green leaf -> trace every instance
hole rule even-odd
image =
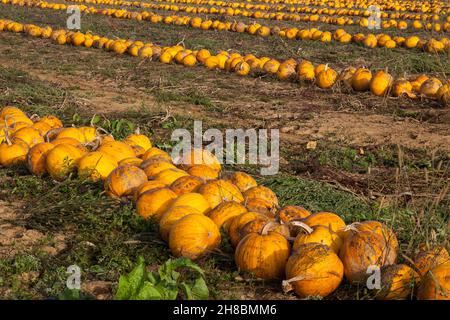
[[[126,276],[120,276],[119,281],[118,288],[115,297],[118,300],[127,300],[131,297],[133,293],[132,293],[130,285],[128,280]]]
[[[153,284],[147,281],[146,281],[139,292],[130,299],[133,300],[161,300],[164,296],[155,288]]]
[[[174,300],[177,298],[178,294],[178,286],[176,282],[167,282],[163,281],[158,283],[155,287],[161,294],[163,300]]]
[[[116,298],[119,299],[124,300],[128,299],[134,295],[138,293],[143,284],[143,283],[146,278],[146,267],[144,259],[141,257],[138,258],[137,266],[126,276],[121,276],[119,282],[118,290],[116,294]]]
[[[159,275],[162,280],[177,280],[179,275],[178,272],[174,273],[175,269],[183,267],[183,268],[187,268],[197,272],[202,276],[204,276],[204,273],[202,269],[197,265],[190,260],[186,258],[179,258],[174,260],[170,259],[160,267],[158,271]]]
[[[207,300],[209,297],[209,290],[206,283],[205,279],[202,277],[198,277],[194,282],[193,286],[191,288],[193,299],[198,300]]]

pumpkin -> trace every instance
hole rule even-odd
[[[14,140],[19,139],[27,144],[30,148],[39,143],[45,142],[39,131],[31,127],[24,127],[15,132],[12,136],[13,141]]]
[[[227,201],[234,201],[241,202],[244,200],[242,194],[236,186],[229,182],[225,180],[213,180],[204,185],[199,188],[198,192],[204,195],[211,205],[211,208],[214,208],[222,202]]]
[[[92,152],[86,154],[78,160],[77,164],[78,172],[78,176],[83,179],[90,179],[94,181],[101,180],[105,180],[113,170],[117,168],[118,164],[115,159],[112,158],[108,155],[98,151]]]
[[[266,215],[270,217],[275,217],[275,212],[276,214],[277,209],[274,205],[266,200],[259,198],[252,198],[247,200],[246,199],[245,204],[246,208],[250,211],[257,212]]]
[[[296,250],[292,254],[287,261],[285,271],[287,280],[283,281],[282,285],[284,292],[288,292],[292,290],[301,298],[316,296],[325,297],[329,295],[337,289],[343,279],[344,267],[338,256],[334,253],[332,249],[327,246],[317,243],[308,243],[301,246]]]
[[[434,98],[436,94],[442,85],[442,83],[439,79],[435,78],[430,78],[423,83],[420,88],[420,93],[425,96],[427,97]]]
[[[125,165],[116,168],[108,176],[105,181],[105,189],[108,195],[112,197],[124,197],[133,195],[136,189],[140,186],[147,181],[147,177],[144,171],[137,167],[132,165]]]
[[[372,77],[372,73],[368,69],[364,68],[360,68],[355,71],[355,72],[352,78],[352,86],[355,91],[360,91],[360,92],[369,90]]]
[[[179,178],[185,176],[189,176],[187,175],[189,174],[182,170],[175,168],[171,168],[160,171],[158,174],[156,174],[154,178],[159,181],[169,186],[175,181]]]
[[[160,188],[164,188],[167,186],[161,182],[153,180],[151,180],[146,182],[145,182],[135,189],[134,196],[134,200],[136,201],[142,193],[146,192],[147,191],[156,189]]]
[[[243,172],[242,172],[236,171],[238,172],[234,172],[225,179],[233,184],[238,187],[241,192],[244,192],[253,187],[255,187],[258,185],[256,181],[249,175]]]
[[[345,222],[336,214],[329,212],[318,212],[320,213],[316,213],[309,216],[304,219],[304,223],[308,225],[309,227],[313,227],[317,225],[321,225],[327,227],[336,232],[338,232],[346,227]]]
[[[139,167],[142,164],[143,160],[139,158],[135,157],[129,157],[131,158],[126,158],[122,160],[118,163],[119,166],[129,164]]]
[[[108,141],[103,143],[102,143],[98,149],[95,151],[103,152],[101,153],[107,154],[112,158],[113,158],[118,162],[119,162],[124,159],[132,157],[135,157],[135,153],[131,147],[127,144],[123,142],[119,141]]]
[[[52,128],[47,122],[44,122],[39,120],[33,124],[32,128],[36,129],[43,138]]]
[[[408,298],[412,298],[412,293],[415,287],[418,283],[420,279],[419,275],[411,268],[409,266],[402,264],[396,265],[390,265],[386,266],[381,269],[381,288],[376,294],[376,298],[382,300],[403,300]]]
[[[258,278],[267,279],[278,279],[284,277],[286,262],[290,253],[290,246],[287,240],[281,235],[277,233],[268,233],[264,227],[260,233],[250,233],[242,239],[236,249],[235,256],[235,261],[239,271],[249,272]]]
[[[378,71],[373,77],[370,83],[370,90],[374,95],[379,96],[385,96],[392,85],[393,79],[391,75],[384,71]]]
[[[143,192],[137,199],[136,204],[137,213],[145,219],[151,218],[156,220],[158,223],[163,213],[169,208],[173,201],[177,196],[174,192],[167,188],[157,188],[147,191]]]
[[[422,278],[418,291],[417,296],[418,300],[450,300],[450,262],[446,262],[435,267],[428,272],[424,278]]]
[[[381,236],[385,242],[386,248],[386,264],[394,264],[397,258],[397,253],[399,245],[397,238],[394,232],[384,224],[380,222],[376,221],[365,221],[363,222],[357,222],[350,225],[340,230],[341,237],[344,239],[353,232],[367,231],[375,233]]]
[[[319,87],[323,89],[329,89],[333,86],[337,79],[338,75],[336,71],[326,65],[326,67],[321,71],[317,74],[316,82]]]
[[[46,156],[47,152],[54,148],[53,144],[44,142],[37,144],[30,149],[27,155],[26,160],[27,167],[30,172],[35,175],[42,175],[46,173]]]
[[[223,202],[216,207],[208,213],[208,217],[219,227],[219,229],[223,227],[227,233],[230,225],[234,218],[244,213],[248,212],[246,208],[241,204],[237,202],[233,201],[226,201],[228,202]]]
[[[152,159],[148,159],[143,162],[140,166],[140,167],[146,174],[148,178],[155,178],[157,174],[164,170],[169,169],[176,169],[175,165],[163,159],[162,161],[159,160],[155,162],[151,161],[148,161]]]
[[[219,175],[217,171],[206,165],[194,165],[190,167],[187,169],[187,173],[193,176],[198,177],[205,181],[217,179]]]
[[[63,128],[59,130],[57,134],[55,139],[69,138],[77,140],[79,143],[83,143],[85,142],[85,138],[83,133],[77,128],[73,127],[68,127],[70,128]]]
[[[430,270],[436,266],[450,261],[450,257],[446,249],[442,246],[436,246],[428,250],[424,245],[421,245],[419,252],[415,255],[414,260],[414,266],[417,270],[421,276],[425,276],[428,272]]]
[[[259,217],[248,222],[242,226],[237,230],[238,239],[236,239],[238,244],[246,235],[247,235],[251,233],[260,233],[263,228],[270,220],[268,216],[261,215]]]
[[[420,93],[420,89],[423,83],[429,79],[430,78],[426,75],[423,74],[418,76],[413,80],[411,82],[412,88],[415,92]]]
[[[141,158],[145,161],[146,160],[152,158],[150,157],[159,156],[163,158],[164,158],[170,162],[172,161],[172,160],[169,154],[166,152],[162,150],[155,147],[151,147],[151,148],[147,150]]]
[[[344,266],[344,273],[349,282],[364,282],[368,276],[367,269],[370,266],[377,266],[381,268],[385,265],[386,257],[386,245],[383,237],[377,233],[369,231],[357,231],[359,232],[354,232],[345,239],[343,243],[339,254]]]
[[[256,186],[249,189],[244,192],[244,197],[246,202],[250,200],[251,199],[260,199],[265,201],[270,204],[274,207],[278,207],[278,199],[275,193],[270,189],[264,186]]]
[[[87,126],[83,127],[79,127],[78,129],[83,136],[83,143],[88,143],[92,142],[97,139],[98,135],[97,130],[95,127],[90,127]]]
[[[195,214],[191,214],[182,218],[175,223],[170,230],[169,239],[169,246],[172,253],[175,257],[184,257],[195,260],[205,255],[215,249],[221,243],[221,237],[219,229],[213,221],[204,215]]]
[[[246,212],[236,216],[232,219],[228,229],[228,233],[229,235],[231,244],[235,247],[236,247],[241,239],[240,234],[240,229],[244,226],[249,222],[260,218],[263,219],[267,219],[267,217],[259,213],[255,212]]]
[[[10,106],[6,106],[2,108],[0,114],[0,118],[6,119],[8,117],[26,117],[26,114],[20,109],[16,107]]]
[[[180,158],[175,161],[175,163],[188,167],[195,165],[202,165],[200,164],[206,165],[210,167],[217,172],[221,172],[221,167],[220,163],[216,157],[209,151],[205,149],[192,149],[189,153],[185,154]]]
[[[297,78],[302,81],[313,81],[315,77],[314,66],[311,62],[303,59],[297,67]]]
[[[181,195],[186,193],[195,192],[199,189],[198,188],[205,182],[203,180],[197,177],[192,176],[188,175],[189,176],[183,176],[174,181],[170,186],[170,189],[176,193],[177,195]]]
[[[354,74],[356,71],[357,70],[353,67],[349,67],[345,69],[339,74],[339,75],[337,79],[338,82],[342,82],[349,87],[351,86],[352,79]]]
[[[208,202],[201,194],[197,193],[187,193],[177,197],[171,204],[171,207],[180,206],[189,206],[193,207],[203,214],[206,214],[210,209],[209,203]]]
[[[74,168],[78,159],[84,155],[83,151],[76,147],[68,144],[58,144],[54,148],[47,152],[46,157],[46,170],[54,180],[61,181],[67,178]]]
[[[202,213],[195,208],[191,206],[174,206],[176,207],[171,207],[163,213],[159,222],[159,232],[163,240],[167,242],[169,239],[170,231],[172,227],[177,221],[186,216],[192,214],[197,214],[201,215]]]
[[[304,223],[297,221],[293,221],[290,223],[301,228],[305,231],[299,233],[296,237],[293,244],[293,249],[295,250],[301,246],[308,243],[319,243],[325,245],[329,247],[337,254],[338,254],[342,245],[342,240],[338,233],[334,231],[330,228],[322,225],[317,225],[313,227],[310,227]]]
[[[293,220],[303,219],[311,215],[309,211],[302,207],[290,205],[280,208],[276,215],[281,222],[286,223],[287,223]]]
[[[29,149],[28,145],[20,140],[19,140],[14,143],[10,141],[8,136],[6,134],[6,142],[0,143],[0,165],[7,167],[15,165],[25,161],[28,153]]]
[[[394,97],[400,97],[404,95],[407,95],[408,97],[413,99],[417,96],[413,93],[412,92],[413,88],[412,83],[405,79],[398,79],[393,83],[392,88],[392,93]]]
[[[150,139],[146,136],[142,134],[139,134],[135,133],[137,134],[132,134],[127,136],[123,141],[125,143],[132,147],[134,146],[138,146],[144,149],[145,152],[149,150],[152,146]]]

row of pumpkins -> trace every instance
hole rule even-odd
[[[246,2],[213,0],[152,0],[149,2],[161,2],[170,3],[204,5],[224,7],[230,7],[236,9],[243,9],[269,11],[281,11],[283,10],[293,12],[312,13],[336,15],[353,15],[369,17],[371,15],[370,6],[377,5],[383,13],[383,18],[389,17],[387,11],[393,11],[402,17],[404,16],[408,19],[416,18],[417,19],[426,19],[439,20],[439,14],[446,15],[448,7],[444,2],[405,1],[393,3],[384,1],[362,1],[354,2],[354,0],[335,1],[331,2],[324,0],[310,1],[312,0],[292,0],[288,1],[272,0],[265,0],[263,5],[260,1],[246,0]],[[118,0],[115,4],[134,6],[141,6],[142,2],[133,2]],[[107,4],[107,0],[87,0],[86,3]],[[424,14],[412,15],[411,12],[426,13]],[[303,5],[301,8],[294,5]],[[251,2],[259,2],[254,4]]]
[[[35,175],[48,175],[59,182],[66,179],[75,171],[81,179],[102,180],[107,194],[115,198],[127,197],[133,199],[138,214],[159,224],[159,232],[175,257],[183,256],[195,260],[208,254],[221,244],[221,228],[228,235],[235,250],[235,261],[238,269],[263,279],[283,279],[283,288],[286,292],[293,289],[300,298],[312,296],[326,297],[335,291],[343,281],[364,284],[368,276],[367,269],[373,265],[381,268],[381,288],[375,296],[380,299],[405,299],[411,297],[416,287],[418,299],[450,299],[450,256],[442,245],[429,248],[424,245],[420,247],[412,265],[397,264],[398,241],[393,231],[382,223],[375,221],[358,222],[347,225],[338,214],[327,212],[312,213],[299,206],[287,206],[280,208],[277,196],[272,190],[257,183],[251,176],[243,172],[222,173],[221,165],[215,156],[203,149],[195,149],[174,160],[163,150],[154,147],[147,136],[138,133],[127,136],[123,141],[119,141],[93,127],[63,127],[61,121],[53,116],[31,119],[17,107],[4,107],[0,113],[4,142],[0,144],[0,165],[6,167],[23,164]]]
[[[323,31],[316,28],[304,29],[299,29],[295,27],[286,27],[282,28],[265,26],[258,23],[253,23],[248,25],[242,22],[224,22],[220,20],[215,20],[203,19],[199,17],[177,16],[176,15],[163,17],[164,16],[148,13],[142,14],[130,12],[129,15],[123,16],[120,13],[119,17],[126,17],[144,20],[147,20],[153,23],[160,23],[189,26],[205,30],[211,29],[221,31],[230,31],[240,33],[245,32],[249,34],[264,37],[271,35],[275,35],[289,39],[310,40],[320,41],[323,43],[328,43],[333,41],[346,44],[351,43],[361,44],[369,48],[382,47],[391,49],[401,46],[410,49],[419,49],[429,53],[440,53],[448,51],[450,47],[450,41],[446,36],[438,40],[433,38],[425,40],[413,35],[406,38],[401,36],[397,36],[393,38],[389,35],[382,33],[376,35],[371,33],[367,34],[359,33],[353,35],[342,29],[338,29],[333,34],[329,31]],[[94,11],[85,6],[80,6],[81,10],[90,13],[99,13],[113,16],[122,10],[112,9],[106,9],[100,12]],[[64,7],[56,7],[56,3],[45,5],[46,8],[60,9]],[[418,20],[412,24],[422,24]],[[38,2],[39,6],[44,6],[44,3]],[[28,2],[29,5],[34,5],[33,2]]]
[[[186,6],[182,7],[166,5],[159,5],[148,3],[140,3],[140,7],[148,9],[169,11],[176,12],[185,12],[191,14],[214,14],[230,16],[240,16],[258,19],[281,20],[300,22],[317,22],[342,26],[351,25],[358,25],[364,28],[368,28],[375,20],[364,18],[354,20],[347,17],[333,17],[314,15],[302,15],[291,13],[290,14],[281,12],[273,13],[250,12],[231,9],[231,8],[226,9],[206,8]],[[152,12],[142,11],[129,11],[125,9],[105,9],[82,5],[79,9],[86,13],[99,14],[126,19],[133,19],[139,21],[151,19],[151,16],[163,17]],[[450,31],[450,17],[444,22],[429,22],[424,25],[420,22],[412,23],[402,20],[398,21],[394,19],[380,21],[382,29],[395,28],[401,30],[409,28],[433,30],[437,32],[445,31],[446,32]],[[2,0],[2,4],[9,4],[58,10],[66,10],[68,5],[37,0]],[[106,0],[101,3],[115,5],[115,1],[111,0]],[[84,3],[88,0],[74,0],[75,3]]]
[[[333,41],[346,44],[351,43],[361,44],[368,48],[383,47],[391,49],[401,46],[410,49],[419,49],[429,53],[442,53],[450,50],[450,41],[446,36],[439,39],[432,38],[428,40],[422,39],[418,36],[412,35],[406,38],[401,36],[392,37],[389,35],[382,33],[376,35],[371,33],[367,34],[359,33],[353,35],[342,29],[338,29],[332,33],[329,31],[323,31],[316,28],[305,29],[301,29],[294,27],[269,27],[258,23],[246,24],[242,22],[224,22],[220,20],[215,20],[203,19],[199,17],[177,16],[176,15],[163,17],[164,16],[147,13],[141,15],[130,13],[130,18],[137,18],[149,21],[153,23],[162,23],[188,26],[205,30],[211,29],[221,31],[230,31],[240,33],[245,32],[249,34],[264,37],[275,35],[288,39],[311,40],[319,41],[323,43],[328,43]],[[116,9],[106,9],[99,12],[111,16],[120,11]],[[91,12],[90,8],[81,5],[81,10],[87,12]],[[46,5],[46,8],[55,8],[56,3]],[[413,25],[422,23],[418,21],[414,21]],[[39,2],[40,7],[45,3]],[[33,1],[28,3],[32,5]]]
[[[151,8],[158,8],[170,9],[174,11],[180,11],[180,8],[186,8],[186,6],[181,7],[172,4],[195,4],[198,9],[197,13],[219,13],[226,14],[231,16],[240,14],[242,9],[254,11],[254,18],[260,18],[263,13],[260,11],[274,11],[279,14],[283,12],[335,16],[352,16],[369,17],[374,13],[369,9],[362,10],[346,8],[320,8],[308,6],[296,7],[291,5],[281,4],[272,5],[267,2],[264,4],[253,4],[246,2],[220,1],[202,0],[197,0],[194,2],[190,0],[160,0],[151,2],[163,2],[167,3],[156,7],[154,4]],[[380,9],[379,17],[382,19],[399,19],[419,21],[441,21],[440,15],[446,16],[446,12],[444,8],[439,9],[433,14],[426,14],[407,12],[401,12],[397,10],[390,13],[383,10],[381,5],[377,7]],[[140,2],[118,0],[77,0],[77,2],[96,4],[122,6],[131,6],[144,8],[149,7],[149,2]],[[197,7],[200,5],[207,5],[212,12],[204,11],[209,8],[201,7]],[[225,10],[216,8],[218,7],[228,8]],[[449,18],[446,22],[450,22]]]
[[[449,103],[450,91],[450,80],[442,82],[439,78],[422,75],[409,80],[404,78],[394,79],[388,72],[383,70],[373,73],[364,67],[358,68],[350,67],[343,70],[339,73],[327,65],[323,64],[315,65],[307,60],[297,61],[293,59],[289,59],[282,62],[268,57],[260,57],[250,54],[244,56],[236,52],[221,51],[216,55],[212,55],[206,48],[195,51],[189,50],[180,45],[168,47],[162,47],[152,43],[145,43],[141,41],[126,40],[118,39],[114,40],[87,33],[75,32],[63,30],[53,30],[49,27],[44,28],[29,24],[25,25],[7,20],[0,20],[0,31],[22,32],[34,37],[39,37],[52,40],[59,45],[71,44],[77,46],[94,47],[112,51],[118,54],[127,54],[135,57],[159,59],[160,62],[167,64],[174,62],[189,67],[200,64],[209,69],[220,69],[234,72],[241,76],[247,76],[251,71],[272,74],[281,80],[315,83],[320,89],[331,89],[335,86],[350,88],[357,92],[369,91],[376,96],[392,95],[396,97],[405,96],[414,99],[420,96],[439,101],[445,106]]]

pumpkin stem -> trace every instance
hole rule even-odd
[[[135,131],[135,134],[139,135],[140,133],[140,127],[138,126]]]
[[[96,115],[95,113],[91,119],[90,124],[91,127],[95,127],[94,123],[93,122],[96,116]]]
[[[44,138],[46,142],[50,142],[50,136],[54,134],[58,134],[63,128],[55,128],[50,130],[45,134]]]
[[[274,225],[278,223],[274,221],[270,221],[266,223],[263,227],[261,231],[261,235],[267,235],[270,230],[270,228]]]
[[[291,224],[293,226],[300,227],[305,230],[308,234],[310,234],[315,230],[303,222],[299,221],[290,221],[289,224]]]
[[[110,133],[105,129],[101,127],[97,127],[96,129],[98,136],[101,136],[102,134],[106,135],[110,135]]]
[[[349,231],[359,232],[359,229],[358,231],[357,226],[361,225],[361,223],[359,222],[355,222],[351,224],[346,226],[343,230],[344,232]]]
[[[40,118],[38,114],[34,114],[30,116],[30,119],[34,122],[35,122],[39,120],[40,120]],[[35,120],[36,118],[36,121]]]
[[[6,128],[4,129],[5,135],[5,140],[9,147],[10,146],[12,145],[12,143],[10,139],[9,132]]]
[[[287,280],[283,280],[282,283],[282,288],[284,293],[290,292],[291,291],[295,289],[291,283],[292,282],[303,280],[306,278],[303,276],[298,276]]]

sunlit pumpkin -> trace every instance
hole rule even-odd
[[[188,215],[193,214],[197,214],[201,215],[202,213],[195,208],[191,206],[175,206],[169,208],[163,213],[159,222],[159,232],[163,240],[167,242],[169,239],[170,230],[175,223],[182,218]]]
[[[369,69],[364,68],[360,68],[355,71],[355,72],[352,78],[352,86],[355,91],[368,91],[370,87],[370,83],[372,78],[372,74]]]
[[[107,194],[112,197],[121,197],[132,196],[137,188],[147,181],[147,177],[144,171],[137,167],[132,165],[126,165],[115,168],[109,175],[106,179],[104,184]]]
[[[343,279],[344,269],[343,265],[338,256],[327,246],[316,243],[309,243],[301,246],[296,250],[293,251],[286,264],[286,276],[287,280],[283,281],[283,288],[285,292],[292,290],[301,298],[305,298],[311,296],[316,296],[325,297],[329,295],[337,289]]]
[[[127,144],[123,142],[119,141],[107,141],[109,142],[102,143],[98,149],[95,151],[103,152],[101,153],[107,154],[112,158],[113,158],[118,162],[119,162],[124,159],[132,157],[135,157],[135,153],[131,147]]]
[[[426,276],[427,272],[436,266],[450,261],[450,257],[448,251],[442,246],[435,246],[431,248],[428,248],[424,245],[420,245],[419,252],[415,255],[414,260],[414,266],[418,271],[421,276]]]
[[[337,214],[328,212],[318,212],[320,213],[316,213],[309,216],[304,219],[304,223],[308,225],[309,227],[313,227],[319,225],[320,225],[331,228],[332,231],[338,232],[343,229],[344,229],[346,225],[345,223]]]
[[[390,265],[386,266],[381,269],[381,286],[380,290],[376,294],[376,298],[383,300],[401,300],[411,298],[415,288],[418,284],[420,279],[419,275],[413,269],[408,266],[404,264],[400,264],[396,265]]]
[[[247,209],[241,204],[237,202],[233,201],[226,201],[228,202],[223,202],[216,207],[208,213],[208,217],[220,228],[223,227],[226,232],[228,232],[229,227],[234,218],[242,214],[247,212]]]
[[[207,254],[219,246],[221,239],[220,231],[214,222],[206,216],[198,214],[190,214],[180,219],[171,227],[169,237],[169,246],[172,253],[175,257],[184,257],[195,260]]]
[[[205,214],[210,210],[210,206],[208,202],[201,194],[197,193],[186,193],[184,194],[179,196],[171,203],[171,207],[180,206],[190,206],[196,208],[200,213]]]
[[[224,180],[213,180],[201,186],[197,191],[204,196],[210,204],[211,208],[214,209],[218,205],[223,202],[228,201],[235,201],[240,203],[244,201],[244,198],[242,194],[236,186],[229,182]]]
[[[302,228],[304,232],[299,232],[296,237],[293,244],[293,249],[295,250],[301,246],[307,243],[319,243],[325,245],[329,247],[338,255],[342,244],[342,240],[338,233],[334,231],[330,228],[322,225],[315,225],[314,227],[310,227],[304,223],[297,221],[292,221],[290,223]]]
[[[257,187],[257,182],[249,175],[243,172],[235,171],[237,172],[234,172],[225,179],[237,186],[241,192],[244,192],[253,187]]]
[[[435,267],[429,271],[421,281],[417,295],[418,300],[450,300],[450,262],[446,262]]]
[[[266,279],[279,279],[284,278],[286,262],[290,253],[290,246],[288,241],[281,235],[277,233],[269,233],[264,229],[259,233],[250,233],[241,240],[235,251],[235,261],[239,271],[243,271],[248,272],[259,278]]]
[[[89,179],[94,181],[101,180],[105,180],[113,170],[117,168],[118,164],[115,159],[112,158],[108,155],[98,151],[92,152],[86,154],[77,161],[78,176],[82,179]]]
[[[13,144],[6,135],[6,141],[0,144],[0,165],[6,167],[12,166],[21,163],[25,161],[28,153],[29,149],[28,145],[24,142],[20,141],[17,141]]]
[[[160,188],[164,188],[167,186],[161,182],[154,180],[149,180],[151,181],[147,181],[142,184],[137,188],[136,188],[134,193],[134,197],[133,197],[135,201],[138,199],[141,194],[147,191],[156,189]]]
[[[392,84],[393,80],[392,76],[386,72],[381,70],[381,71],[376,72],[374,76],[372,78],[370,84],[370,90],[374,95],[379,96],[385,96],[389,90]]]
[[[75,167],[77,161],[84,155],[83,151],[76,147],[68,144],[59,144],[52,149],[47,152],[46,157],[46,170],[54,180],[61,181],[66,179]]]
[[[197,165],[190,166],[187,170],[187,173],[193,176],[199,177],[200,178],[205,181],[217,179],[219,177],[219,173],[215,170],[213,169],[209,166],[201,164]]]
[[[44,142],[37,144],[30,149],[27,155],[26,161],[27,167],[30,172],[35,175],[42,175],[46,173],[46,156],[47,152],[54,148],[53,144]]]

